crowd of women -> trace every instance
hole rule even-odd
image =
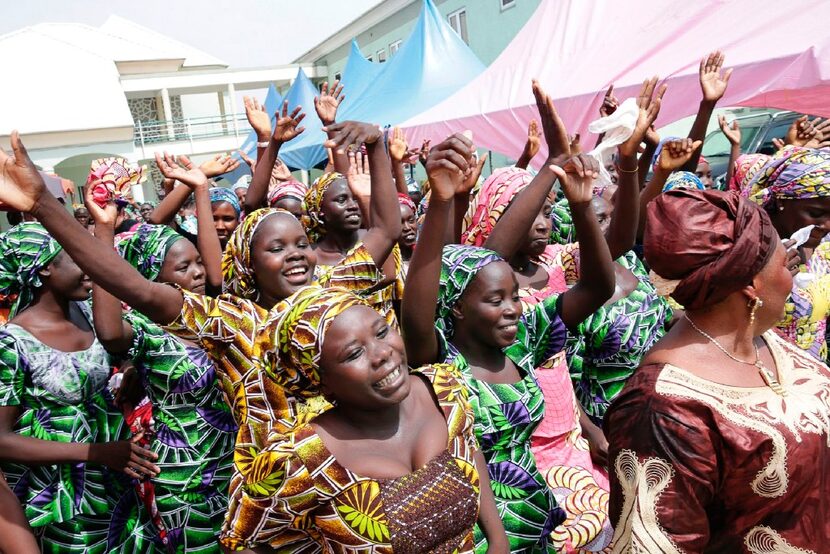
[[[472,136],[464,132],[411,151],[401,131],[336,118],[343,86],[323,86],[314,106],[326,132],[330,167],[309,187],[295,180],[278,156],[281,146],[303,133],[304,112],[284,105],[274,121],[255,100],[245,100],[248,118],[259,139],[250,185],[233,190],[210,185],[238,162],[221,155],[198,166],[183,156],[156,155],[166,196],[131,213],[123,183],[135,183],[143,170],[117,158],[95,161],[82,207],[73,215],[48,192],[16,131],[9,152],[0,151],[0,203],[22,221],[0,236],[0,296],[8,312],[0,343],[0,551],[13,553],[406,552],[676,552],[819,553],[830,542],[830,376],[826,335],[830,288],[830,128],[806,117],[797,120],[773,155],[740,155],[740,127],[720,120],[732,148],[727,191],[712,190],[711,169],[699,153],[709,120],[730,79],[717,51],[700,64],[701,103],[689,137],[660,139],[653,128],[667,87],[654,78],[644,81],[638,97],[620,103],[609,88],[599,115],[610,122],[617,110],[630,110],[636,120],[605,158],[581,152],[540,83],[532,82],[540,119],[529,123],[527,143],[515,166],[496,169],[484,180]],[[420,159],[429,178],[415,191],[406,180],[405,164]]]

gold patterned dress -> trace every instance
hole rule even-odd
[[[605,417],[605,430],[610,442],[611,478],[611,512],[615,530],[612,552],[792,554],[825,553],[830,545],[830,369],[770,331],[763,336],[775,360],[786,395],[779,395],[768,387],[737,387],[718,384],[671,365],[645,365],[635,372]]]
[[[240,460],[244,478],[241,511],[247,514],[246,525],[239,525],[221,537],[223,544],[233,549],[266,543],[280,552],[308,553],[316,552],[389,554],[434,552],[459,553],[473,552],[473,528],[478,517],[479,483],[474,457],[477,447],[473,431],[474,415],[458,372],[452,365],[437,364],[423,367],[413,373],[427,380],[448,425],[448,443],[445,451],[414,472],[395,479],[377,479],[361,476],[339,464],[309,423],[302,424],[286,435],[273,435],[263,452]]]

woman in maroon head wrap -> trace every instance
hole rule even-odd
[[[734,192],[676,190],[661,195],[649,205],[644,249],[647,261],[659,276],[677,283],[672,296],[686,307],[685,316],[649,353],[606,414],[605,431],[610,443],[611,515],[615,530],[615,552],[825,552],[830,529],[826,496],[830,489],[830,370],[769,330],[781,318],[792,283],[784,248],[766,212]]]

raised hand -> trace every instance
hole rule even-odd
[[[820,118],[816,118],[812,123],[816,132],[815,137],[806,144],[805,147],[818,149],[827,147],[830,143],[830,119],[825,119],[823,122]]]
[[[526,147],[525,147],[527,155],[530,160],[537,155],[541,147],[541,134],[538,123],[536,119],[532,119],[528,126]]]
[[[777,138],[773,138],[772,141],[774,147],[776,151],[783,149],[786,145],[786,144],[783,139]]]
[[[0,147],[0,203],[19,211],[28,212],[32,210],[46,189],[42,177],[29,157],[25,147],[22,142],[17,131],[13,130],[10,139],[13,155],[10,155]]]
[[[248,156],[245,152],[241,150],[236,150],[242,159],[249,167],[252,175],[255,173],[256,167],[256,160]]]
[[[194,167],[191,161],[185,156],[179,156],[178,160],[165,151],[163,158],[158,151],[155,155],[156,164],[164,177],[176,180],[194,189],[201,186],[207,186],[208,179],[204,172],[198,167]]]
[[[682,167],[691,157],[694,152],[702,143],[702,141],[693,141],[689,138],[682,138],[664,142],[655,170],[667,173],[674,171]]]
[[[552,98],[544,91],[537,80],[532,80],[532,86],[533,92],[539,112],[544,135],[548,146],[548,163],[561,156],[570,154],[568,135],[567,131],[555,108]]]
[[[375,144],[382,136],[380,129],[375,125],[353,121],[348,121],[327,126],[323,128],[324,132],[331,133],[328,140],[324,144],[325,147],[334,149],[341,153],[346,151],[351,146],[358,146],[361,144]]]
[[[477,161],[474,159],[470,159],[471,163],[475,160],[475,164],[470,166],[470,170],[468,175],[459,189],[455,190],[457,195],[468,194],[475,186],[481,174],[489,153],[485,152],[482,156],[479,157]]]
[[[618,146],[620,156],[627,157],[633,157],[637,155],[639,147],[659,113],[663,96],[668,86],[664,84],[657,88],[658,76],[644,81],[637,99],[638,112],[638,118],[631,136],[623,143]]]
[[[363,197],[370,196],[371,192],[371,174],[368,157],[361,152],[352,150],[348,152],[349,166],[349,170],[346,175],[347,182],[351,190],[354,195]]]
[[[471,173],[470,163],[474,150],[473,142],[462,134],[458,133],[453,135],[432,149],[427,157],[426,166],[428,177],[430,181],[432,198],[448,201],[465,185],[465,180]]]
[[[305,117],[301,107],[297,105],[289,115],[287,99],[283,104],[281,115],[278,112],[278,117],[273,134],[274,140],[281,143],[285,143],[291,140],[303,132],[306,128],[298,126]]]
[[[703,95],[705,101],[714,103],[722,98],[727,88],[728,82],[732,73],[732,68],[722,71],[725,56],[722,52],[716,51],[708,55],[701,60],[699,70],[699,80]]]
[[[88,185],[83,188],[84,199],[84,203],[89,213],[91,218],[97,226],[98,225],[114,228],[117,217],[117,206],[114,201],[107,202],[103,207],[99,205],[94,196],[94,186]]]
[[[207,178],[211,178],[235,170],[239,165],[239,161],[234,159],[230,155],[220,153],[214,156],[214,158],[203,163],[198,168],[204,173]]]
[[[599,110],[601,117],[605,117],[610,115],[614,113],[617,109],[619,105],[619,101],[613,94],[614,85],[612,83],[608,89],[603,99],[603,102]]]
[[[262,105],[254,98],[244,96],[243,98],[247,120],[256,133],[260,142],[267,141],[271,135],[271,120],[270,116]]]
[[[647,144],[656,147],[659,143],[661,139],[659,135],[656,131],[653,124],[647,131],[645,135],[644,140]]]
[[[599,164],[594,157],[584,154],[580,154],[567,160],[562,166],[554,164],[550,165],[550,169],[556,174],[562,186],[563,192],[569,204],[573,205],[592,201],[593,195],[593,182],[599,175]]]
[[[281,181],[285,181],[290,180],[292,176],[290,171],[286,165],[281,159],[277,158],[277,159],[272,170],[271,177],[272,180]]]
[[[418,157],[421,164],[425,166],[430,150],[430,146],[431,142],[428,138],[422,142],[421,148],[418,153]]]
[[[815,138],[817,133],[813,123],[809,119],[807,115],[803,115],[794,121],[788,130],[785,138],[785,142],[790,145],[800,146],[804,146]]]
[[[579,133],[577,133],[572,136],[569,135],[569,150],[572,156],[581,153],[582,151],[580,142],[581,138]]]
[[[343,86],[337,79],[330,88],[327,82],[323,82],[320,95],[314,98],[314,106],[319,118],[325,127],[326,126],[335,123],[337,111],[340,104],[346,97],[342,94]]]
[[[408,146],[402,130],[398,127],[392,128],[392,135],[388,142],[388,146],[390,157],[397,162],[403,162],[409,153]]]
[[[722,132],[726,137],[730,144],[735,145],[740,145],[741,139],[741,131],[737,119],[732,122],[731,127],[728,123],[724,115],[720,114],[718,118],[719,125]]]

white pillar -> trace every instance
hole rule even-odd
[[[228,83],[227,88],[227,92],[229,97],[230,109],[230,115],[234,132],[234,136],[238,139],[239,135],[239,132],[237,120],[237,111],[235,95],[235,88],[233,83]]]
[[[304,184],[308,185],[309,181],[309,173],[307,170],[303,169],[301,170],[300,171],[300,179]]]
[[[169,93],[167,88],[162,88],[161,91],[162,104],[164,116],[166,123],[167,135],[170,140],[174,140],[175,136],[172,121],[173,118]]]

